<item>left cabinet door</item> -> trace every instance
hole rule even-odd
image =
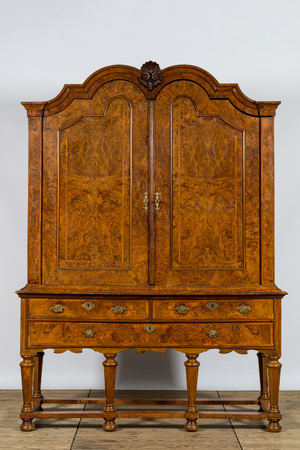
[[[92,99],[76,99],[60,113],[44,118],[43,147],[43,196],[42,219],[42,280],[44,284],[102,285],[148,285],[148,211],[144,209],[144,194],[148,189],[148,144],[147,101],[138,87],[126,81],[117,80],[107,83],[98,89]]]

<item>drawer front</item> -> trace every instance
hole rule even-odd
[[[153,320],[162,320],[166,321],[170,320],[183,321],[206,320],[229,320],[233,319],[249,321],[254,320],[273,320],[273,299],[255,300],[214,300],[208,299],[206,300],[153,300]]]
[[[116,321],[137,320],[145,320],[149,319],[149,300],[126,300],[120,299],[106,300],[94,299],[90,300],[86,299],[36,299],[29,299],[29,317],[35,319],[53,319],[64,320],[68,319],[87,320],[112,320]]]
[[[57,347],[124,347],[205,347],[216,348],[233,346],[234,347],[248,347],[252,348],[273,346],[273,323],[174,323],[170,324],[160,323],[149,324],[143,323],[98,323],[38,322],[28,322],[28,346]]]

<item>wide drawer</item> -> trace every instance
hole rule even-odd
[[[161,320],[165,321],[174,320],[178,321],[211,320],[229,320],[233,319],[250,321],[253,320],[273,320],[273,299],[255,300],[215,300],[207,299],[205,300],[153,300],[153,320]]]
[[[29,317],[35,319],[55,319],[64,320],[68,319],[87,320],[112,320],[116,321],[131,320],[147,320],[149,317],[149,301],[141,299],[137,300],[109,299],[110,300],[94,299],[90,300],[86,299],[57,299],[33,298],[29,300]]]
[[[51,322],[28,322],[28,346],[55,347],[129,347],[217,347],[248,347],[252,348],[263,347],[269,347],[273,345],[273,323],[174,323],[170,324],[162,323],[147,324],[143,323],[85,323]]]

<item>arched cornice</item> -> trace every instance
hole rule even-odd
[[[151,90],[147,89],[146,83],[141,82],[143,71],[130,66],[120,65],[114,65],[106,67],[95,72],[85,80],[83,84],[69,84],[65,85],[59,94],[51,100],[44,102],[22,102],[22,104],[28,112],[28,116],[46,116],[56,114],[64,109],[75,99],[91,99],[97,90],[106,83],[115,80],[122,80],[130,82],[138,86],[144,94],[147,99],[154,100],[162,89],[170,83],[180,80],[187,80],[192,81],[200,85],[207,93],[210,98],[220,100],[225,99],[230,101],[237,109],[246,114],[253,116],[275,116],[277,108],[280,102],[272,102],[254,101],[247,97],[241,90],[237,84],[221,84],[209,73],[202,69],[195,66],[187,65],[178,65],[169,67],[158,71],[160,81]]]

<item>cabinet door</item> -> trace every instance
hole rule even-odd
[[[105,84],[95,94],[93,99],[75,100],[59,114],[45,118],[44,127],[43,183],[43,283],[95,285],[125,285],[148,284],[148,213],[144,208],[143,195],[147,188],[148,173],[147,110],[147,102],[139,88],[127,81],[114,81]]]
[[[241,113],[227,100],[211,100],[204,89],[195,83],[188,81],[176,81],[167,86],[159,93],[155,106],[155,189],[160,195],[160,206],[155,219],[156,225],[155,250],[156,256],[155,279],[156,284],[177,285],[225,285],[258,284],[260,267],[259,252],[259,128],[258,119]]]

